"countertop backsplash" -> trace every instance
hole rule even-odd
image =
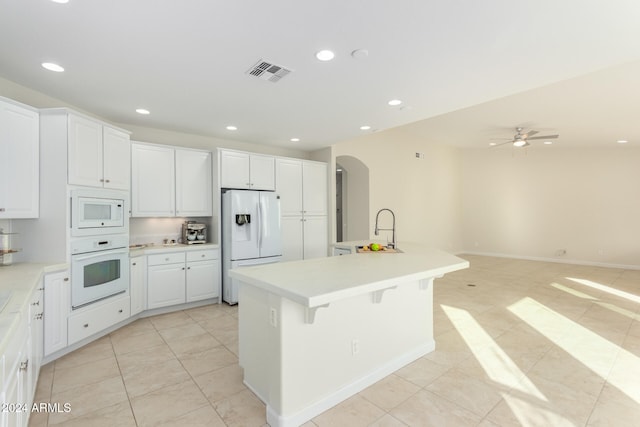
[[[207,243],[218,243],[212,237],[212,224],[214,224],[211,217],[193,218],[181,218],[130,218],[130,245],[136,245],[149,244],[160,245],[165,243],[165,239],[169,241],[173,240],[177,243],[182,243],[181,231],[183,222],[191,220],[207,224]]]

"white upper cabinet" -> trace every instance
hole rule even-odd
[[[176,149],[175,153],[176,181],[176,216],[212,216],[212,169],[211,152],[205,151],[188,150]]]
[[[323,163],[309,162],[303,162],[303,202],[303,213],[306,215],[327,215],[327,196],[328,192],[327,183],[327,165]]]
[[[278,158],[276,161],[276,176],[277,192],[280,197],[281,209],[282,216],[303,215],[303,200],[302,161],[293,159],[288,159]]]
[[[132,192],[131,196],[132,216],[137,217],[212,216],[212,171],[211,152],[198,150],[179,149],[174,147],[140,143],[133,143],[131,147]]]
[[[69,115],[68,154],[68,184],[126,190],[129,190],[130,174],[130,164],[129,160],[130,152],[130,143],[128,134],[106,126],[94,121],[74,115]]]
[[[103,164],[104,186],[106,188],[114,189],[129,190],[130,186],[130,138],[128,134],[112,128],[103,127]]]
[[[0,218],[37,218],[39,214],[39,115],[37,111],[0,98]]]
[[[222,188],[248,189],[257,190],[275,190],[275,160],[273,156],[262,155],[228,150],[220,150],[220,182]]]
[[[170,147],[132,143],[131,148],[131,166],[132,172],[131,195],[132,217],[166,217],[175,216],[175,182],[174,149]]]

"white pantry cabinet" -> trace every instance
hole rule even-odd
[[[44,276],[44,356],[47,356],[66,347],[68,342],[67,329],[67,320],[70,309],[71,292],[68,270],[56,273],[48,274]]]
[[[130,143],[129,134],[104,125],[98,122],[69,113],[68,127],[68,183],[74,185],[101,187],[112,189],[129,190],[130,182]]]
[[[211,153],[207,151],[184,149],[174,147],[134,142],[131,147],[132,189],[132,217],[163,217],[212,216],[212,176]]]
[[[273,191],[275,188],[275,158],[271,156],[231,150],[219,150],[220,156],[220,184],[221,188],[245,189],[260,190],[269,190]]]
[[[327,167],[326,163],[286,158],[276,158],[276,192],[280,195],[282,215],[281,221],[283,233],[283,261],[306,259],[327,256],[328,250],[328,227],[327,204],[328,191],[327,180]]]
[[[39,114],[36,110],[5,98],[0,98],[0,219],[9,218],[38,218],[39,214]]]
[[[147,301],[146,294],[147,282],[146,284],[147,272],[146,256],[135,256],[130,259],[130,288],[131,310],[131,317],[145,310]]]

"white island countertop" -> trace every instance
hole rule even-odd
[[[443,276],[448,273],[469,267],[469,262],[449,253],[415,244],[405,243],[399,248],[404,253],[365,253],[270,264],[236,269],[229,271],[232,277],[310,308],[317,307],[350,297],[391,288],[401,283]]]

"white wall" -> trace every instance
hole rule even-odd
[[[376,212],[382,208],[389,208],[395,212],[397,224],[397,235],[398,247],[402,248],[402,241],[418,241],[432,247],[454,252],[461,249],[462,241],[460,228],[461,218],[459,182],[460,175],[458,149],[446,146],[440,146],[405,133],[399,128],[369,135],[333,146],[334,156],[350,155],[362,161],[369,169],[370,206],[369,210],[370,238],[374,237],[373,230]],[[391,226],[391,217],[385,215],[380,224],[384,229]],[[416,152],[424,153],[424,158],[416,158]],[[387,237],[381,231],[380,239]]]
[[[571,261],[622,266],[640,265],[640,195],[637,190],[640,179],[640,149],[629,146],[615,145],[610,148],[597,149],[593,148],[569,149],[558,147],[535,146],[528,148],[526,152],[507,149],[469,149],[461,151],[461,174],[462,226],[465,249],[473,252]],[[557,255],[557,250],[566,250],[566,255]]]

